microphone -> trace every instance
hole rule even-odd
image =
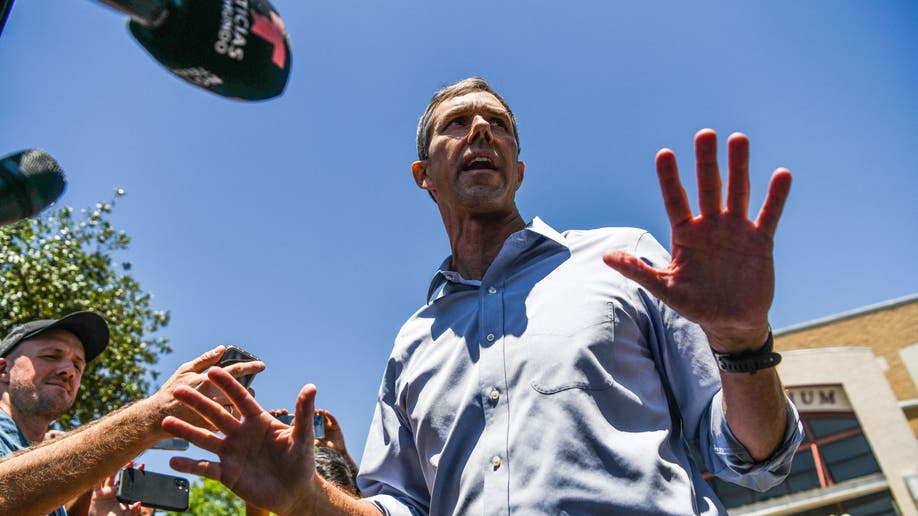
[[[0,0],[0,35],[2,35],[3,28],[5,24],[10,11],[14,0]]]
[[[130,16],[129,29],[133,37],[160,63],[179,78],[221,96],[241,100],[264,100],[278,96],[283,92],[289,75],[291,55],[289,42],[284,24],[274,7],[266,0],[98,0]]]
[[[65,190],[65,179],[59,165],[52,157],[42,150],[25,150],[3,157],[0,161],[0,227],[36,215],[56,200]]]

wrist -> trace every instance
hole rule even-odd
[[[165,438],[171,437],[171,434],[162,428],[162,422],[170,413],[157,398],[157,393],[152,396],[139,401],[133,406],[137,411],[141,426],[145,427],[150,438],[154,443]]]
[[[702,328],[708,340],[709,345],[714,352],[731,354],[758,351],[771,336],[771,326],[766,322],[743,328],[726,328],[713,329],[704,327]]]
[[[748,350],[736,353],[721,353],[711,348],[718,366],[721,371],[729,373],[744,373],[753,374],[759,370],[771,368],[777,366],[781,361],[781,355],[773,351],[773,334],[769,328],[764,344],[753,350]]]

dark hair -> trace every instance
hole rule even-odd
[[[429,158],[429,148],[431,137],[431,125],[432,113],[437,106],[446,100],[477,91],[487,92],[495,96],[507,111],[509,115],[518,151],[520,146],[517,123],[514,115],[504,98],[491,87],[486,80],[478,77],[471,77],[443,87],[433,95],[425,111],[419,120],[416,137],[417,151],[419,160],[425,160]]]
[[[349,460],[336,450],[323,446],[315,446],[315,462],[317,472],[326,480],[338,487],[359,497],[360,493],[356,481],[357,472],[353,470]]]

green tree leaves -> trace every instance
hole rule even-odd
[[[245,514],[245,502],[230,491],[223,484],[218,481],[206,478],[201,478],[191,484],[190,492],[189,509],[184,513],[196,516],[240,516]]]
[[[169,313],[151,308],[151,295],[143,290],[130,273],[130,262],[117,262],[113,256],[129,247],[130,236],[112,227],[109,219],[117,199],[124,195],[124,190],[116,189],[111,202],[101,202],[76,214],[71,207],[53,208],[38,217],[0,228],[0,330],[4,336],[13,325],[36,319],[55,318],[80,310],[93,310],[103,315],[110,324],[111,340],[107,350],[89,365],[82,378],[82,388],[73,409],[58,421],[63,430],[80,425],[104,415],[129,402],[146,396],[158,373],[150,367],[157,363],[161,354],[171,352],[167,338],[154,336],[169,323]]]

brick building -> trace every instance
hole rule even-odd
[[[775,331],[775,348],[784,355],[779,371],[789,395],[800,410],[807,436],[797,453],[790,476],[784,483],[765,493],[757,493],[710,478],[710,482],[732,514],[873,515],[895,514],[918,515],[918,338],[918,298],[917,294]]]

